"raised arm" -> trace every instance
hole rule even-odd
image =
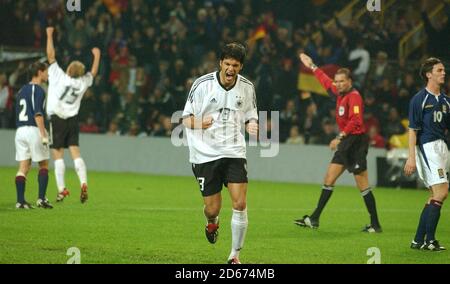
[[[314,73],[315,77],[318,79],[321,84],[327,91],[330,90],[336,95],[338,94],[337,90],[333,83],[333,80],[326,75],[321,69],[317,67],[309,56],[304,53],[301,53],[299,57],[300,57],[301,62]]]
[[[99,48],[95,47],[92,49],[92,53],[94,57],[92,66],[91,70],[91,74],[93,75],[94,78],[98,73],[98,72],[100,61],[101,52]]]
[[[48,27],[46,28],[47,38],[47,48],[46,46],[47,58],[50,65],[56,61],[55,52],[53,41],[53,37],[54,27]]]

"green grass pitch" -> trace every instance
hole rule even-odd
[[[174,177],[128,174],[89,172],[89,201],[82,205],[79,200],[79,185],[74,170],[67,170],[66,183],[73,194],[61,204],[55,203],[56,190],[53,172],[50,172],[48,196],[55,208],[51,210],[18,210],[14,208],[16,198],[14,182],[16,168],[0,168],[0,263],[65,263],[71,258],[67,254],[68,248],[75,247],[80,250],[82,263],[225,263],[228,256],[231,242],[230,223],[231,208],[228,193],[224,188],[219,241],[214,245],[209,244],[204,235],[204,221],[202,200],[194,177]],[[367,255],[367,250],[372,247],[380,248],[380,263],[450,263],[449,252],[431,252],[410,250],[409,245],[414,235],[420,212],[428,195],[425,190],[401,190],[377,188],[375,192],[380,218],[384,230],[383,234],[364,234],[359,231],[369,220],[363,201],[356,188],[338,186],[322,216],[320,228],[316,230],[301,228],[293,224],[294,219],[310,213],[315,206],[320,193],[320,186],[299,184],[250,181],[248,196],[249,225],[245,246],[241,254],[241,262],[250,264],[317,263],[349,263],[364,264],[372,257]],[[443,245],[450,245],[450,219],[448,207],[443,206],[437,237]],[[35,202],[37,194],[37,171],[33,168],[28,177],[26,196],[29,202]]]

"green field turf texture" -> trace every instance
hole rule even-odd
[[[48,196],[55,208],[51,210],[38,209],[30,210],[18,210],[14,208],[16,198],[14,184],[15,168],[0,168],[0,263],[65,263],[72,257],[67,255],[67,250],[73,246],[80,250],[82,263],[226,263],[231,243],[230,221],[231,211],[228,192],[224,188],[219,240],[215,245],[209,244],[205,238],[202,200],[194,177],[172,177],[117,173],[89,172],[89,201],[82,205],[79,200],[79,184],[74,170],[68,169],[66,173],[66,184],[73,194],[61,204],[55,202],[56,190],[53,172],[50,172]],[[373,246],[379,249],[381,263],[450,263],[449,251],[433,252],[411,250],[409,246],[415,232],[419,216],[428,195],[425,190],[402,190],[378,188],[374,191],[384,232],[380,234],[366,234],[359,231],[370,221],[360,193],[353,187],[337,186],[333,195],[321,218],[320,228],[316,230],[302,228],[293,224],[293,220],[311,212],[315,206],[321,190],[319,185],[249,181],[248,208],[249,224],[245,246],[241,253],[241,262],[251,264],[344,263],[365,264],[372,257],[367,255],[367,250]],[[450,245],[450,216],[449,211],[444,204],[436,238],[444,245]],[[33,169],[28,175],[26,197],[29,202],[35,203],[37,195],[37,170]]]

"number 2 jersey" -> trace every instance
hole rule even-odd
[[[210,116],[215,120],[209,129],[186,129],[188,142],[190,153],[190,163],[199,164],[205,163],[223,158],[246,158],[246,149],[244,131],[244,127],[245,123],[251,120],[258,120],[256,101],[256,96],[253,84],[248,80],[240,75],[238,75],[234,86],[229,89],[225,89],[220,83],[219,72],[214,72],[205,75],[197,79],[192,85],[183,113],[183,117],[188,117],[192,115],[198,120]]]
[[[438,140],[442,140],[446,141],[445,131],[449,128],[450,116],[450,98],[442,93],[437,96],[433,94],[425,88],[420,91],[411,99],[409,107],[409,128],[417,130],[417,145],[421,145]]]
[[[24,126],[33,126],[37,127],[35,119],[35,116],[40,115],[44,116],[45,92],[42,87],[38,85],[29,83],[23,86],[19,91],[16,98],[16,127],[18,128]]]
[[[93,76],[89,72],[78,78],[73,78],[68,75],[61,69],[56,61],[48,67],[49,81],[47,109],[47,114],[49,117],[54,114],[63,119],[66,119],[77,115],[80,107],[82,97],[86,91],[93,83]]]

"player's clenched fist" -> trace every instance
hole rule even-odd
[[[54,31],[54,27],[47,27],[46,29],[47,35],[52,35]]]
[[[95,47],[91,50],[93,52],[91,53],[95,56],[93,57],[100,57],[101,52],[99,48]]]
[[[246,129],[249,134],[255,136],[258,134],[258,124],[256,122],[252,121],[250,122],[246,125]]]
[[[212,126],[212,125],[214,121],[214,119],[210,116],[206,117],[202,120],[202,129],[206,129]]]

